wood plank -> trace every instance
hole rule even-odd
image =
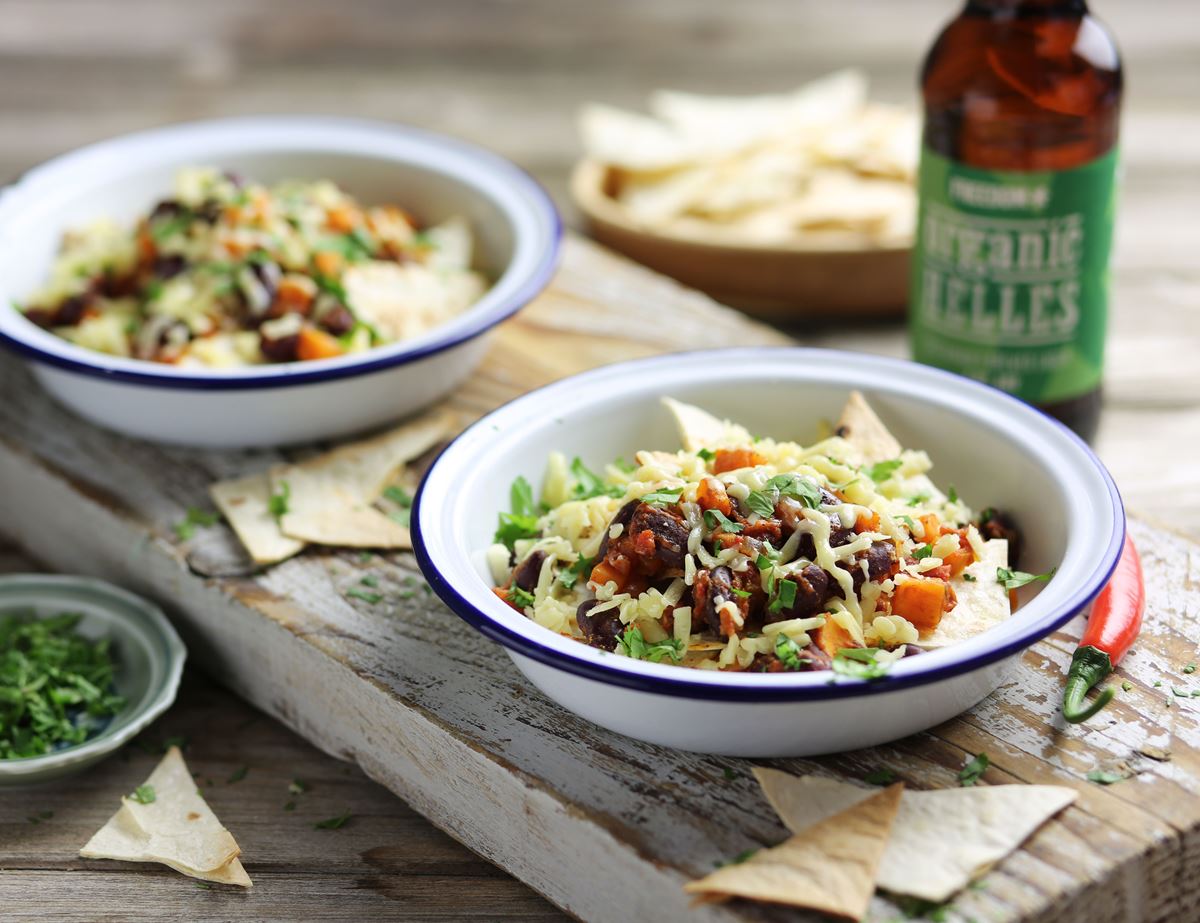
[[[746,761],[700,756],[644,745],[597,729],[547,703],[498,651],[421,590],[411,556],[310,552],[259,575],[251,575],[225,527],[202,530],[192,543],[179,544],[169,529],[189,505],[201,504],[212,477],[264,466],[278,453],[204,453],[160,449],[97,431],[57,409],[10,359],[0,373],[9,400],[0,410],[0,521],[36,554],[59,568],[105,575],[162,601],[178,621],[193,654],[230,687],[328,752],[352,760],[468,847],[501,865],[569,912],[588,920],[671,919],[687,910],[680,884],[746,848],[777,842],[785,831],[757,792]],[[988,877],[987,889],[965,892],[954,905],[964,917],[993,920],[1183,920],[1200,908],[1200,880],[1187,858],[1196,854],[1200,812],[1191,798],[1200,786],[1196,705],[1169,692],[1198,682],[1180,671],[1194,654],[1200,603],[1200,547],[1141,521],[1133,525],[1150,573],[1152,606],[1144,638],[1123,671],[1134,685],[1097,723],[1065,728],[1055,714],[1061,674],[1080,626],[1076,623],[1028,651],[1010,682],[973,711],[929,732],[887,746],[828,758],[775,762],[789,770],[860,779],[872,767],[888,764],[915,787],[949,786],[969,755],[986,750],[994,762],[987,781],[1052,781],[1077,787],[1082,799]],[[570,239],[560,275],[546,295],[501,330],[482,370],[455,400],[471,414],[575,368],[679,346],[785,343],[784,337],[581,241]],[[689,911],[695,920],[807,919],[802,915],[732,904]],[[386,600],[374,606],[344,596],[366,571],[375,575]],[[1084,782],[1087,770],[1127,766],[1136,776],[1109,789]],[[890,920],[897,908],[879,896],[870,919]],[[1163,763],[1138,751],[1168,747],[1174,758]]]

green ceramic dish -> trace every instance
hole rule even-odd
[[[85,742],[40,757],[0,760],[0,788],[38,783],[75,773],[113,754],[174,703],[187,651],[160,609],[148,601],[105,582],[83,577],[37,574],[22,574],[0,577],[0,613],[31,611],[40,618],[64,612],[79,612],[84,616],[75,629],[88,638],[111,637],[116,665],[114,684],[127,703],[99,734]]]

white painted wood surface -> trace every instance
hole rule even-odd
[[[802,920],[805,914],[735,903],[688,910],[680,884],[745,849],[782,840],[785,831],[758,793],[745,761],[705,757],[648,746],[598,730],[549,704],[522,680],[505,656],[409,581],[416,574],[409,554],[361,562],[355,552],[310,552],[254,577],[225,526],[202,530],[185,545],[169,529],[190,505],[203,505],[210,479],[267,465],[278,453],[198,453],[161,449],[95,430],[53,406],[11,357],[0,360],[0,381],[8,398],[0,408],[0,529],[61,570],[100,574],[160,600],[178,621],[193,655],[230,687],[329,752],[354,761],[440,827],[585,920]],[[1067,729],[1055,716],[1062,675],[1081,626],[1076,622],[1027,652],[1013,681],[974,710],[930,732],[885,747],[828,758],[776,762],[786,769],[856,778],[883,764],[917,787],[949,786],[970,755],[986,750],[994,763],[986,781],[1054,782],[1078,787],[1081,800],[987,877],[987,887],[962,894],[950,919],[1002,921],[1184,921],[1199,913],[1200,736],[1194,699],[1176,699],[1170,689],[1200,684],[1181,670],[1193,656],[1200,612],[1200,547],[1141,521],[1134,526],[1149,571],[1151,607],[1144,638],[1122,671],[1133,685],[1094,724]],[[562,273],[547,294],[499,332],[486,364],[455,401],[467,413],[479,413],[522,390],[587,365],[683,346],[784,342],[781,336],[576,239],[569,239]],[[366,571],[376,575],[387,600],[373,606],[343,595]],[[1093,768],[1128,768],[1133,778],[1107,789],[1083,780]],[[869,918],[888,922],[897,910],[878,896]]]

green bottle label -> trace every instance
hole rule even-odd
[[[953,161],[924,147],[919,172],[919,217],[910,293],[910,323],[914,359],[987,382],[1034,403],[1052,403],[1085,394],[1098,387],[1102,374],[1108,295],[1108,267],[1114,215],[1116,149],[1083,166],[1067,170],[1031,172],[982,170]]]

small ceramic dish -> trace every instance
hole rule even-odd
[[[435,592],[466,622],[503,646],[522,672],[550,698],[599,725],[654,743],[707,752],[756,757],[821,754],[878,744],[933,726],[971,707],[997,687],[1020,653],[1086,607],[1105,584],[1118,558],[1125,530],[1124,508],[1111,477],[1090,449],[1064,426],[1000,391],[930,367],[870,355],[821,350],[752,348],[684,353],[613,365],[560,381],[517,399],[472,425],[441,454],[423,481],[412,516],[417,560]],[[641,661],[596,649],[540,626],[495,597],[485,558],[500,510],[508,510],[508,487],[519,474],[539,484],[550,451],[578,455],[594,469],[638,449],[677,449],[677,432],[659,398],[667,394],[732,419],[761,435],[812,442],[821,420],[834,420],[852,389],[859,389],[903,445],[928,451],[937,483],[954,485],[968,503],[1010,511],[1023,531],[1022,568],[1036,573],[1058,567],[1054,580],[1022,593],[1023,604],[1008,621],[967,641],[902,660],[883,678],[869,682],[840,678],[832,685],[830,672],[764,673],[703,671]]]
[[[609,193],[609,168],[587,159],[576,166],[571,179],[572,198],[583,214],[588,232],[594,239],[638,262],[708,294],[716,300],[768,320],[785,324],[809,318],[838,320],[903,316],[907,302],[911,247],[871,245],[867,242],[803,240],[787,245],[767,246],[665,232],[635,221]]]
[[[31,612],[42,618],[69,611],[83,614],[76,630],[89,639],[110,638],[116,667],[114,685],[126,704],[100,732],[85,742],[43,756],[20,759],[0,759],[0,788],[44,782],[78,772],[113,754],[170,707],[175,698],[186,656],[184,645],[160,609],[144,599],[100,580],[63,575],[17,574],[0,577],[0,614]]]
[[[556,266],[561,230],[551,199],[531,177],[504,159],[466,143],[394,124],[324,117],[254,117],[185,124],[110,139],[56,158],[30,171],[0,195],[0,340],[29,359],[39,382],[61,403],[102,426],[154,441],[208,447],[281,445],[351,434],[411,413],[449,392],[473,370],[485,352],[488,331],[527,303],[546,286]],[[64,231],[103,216],[127,224],[169,193],[179,168],[212,164],[268,183],[292,177],[333,180],[365,203],[398,202],[429,224],[460,214],[471,223],[476,245],[475,264],[493,283],[483,297],[455,319],[416,338],[333,359],[224,369],[184,368],[109,355],[82,348],[35,326],[13,307],[45,281]]]

